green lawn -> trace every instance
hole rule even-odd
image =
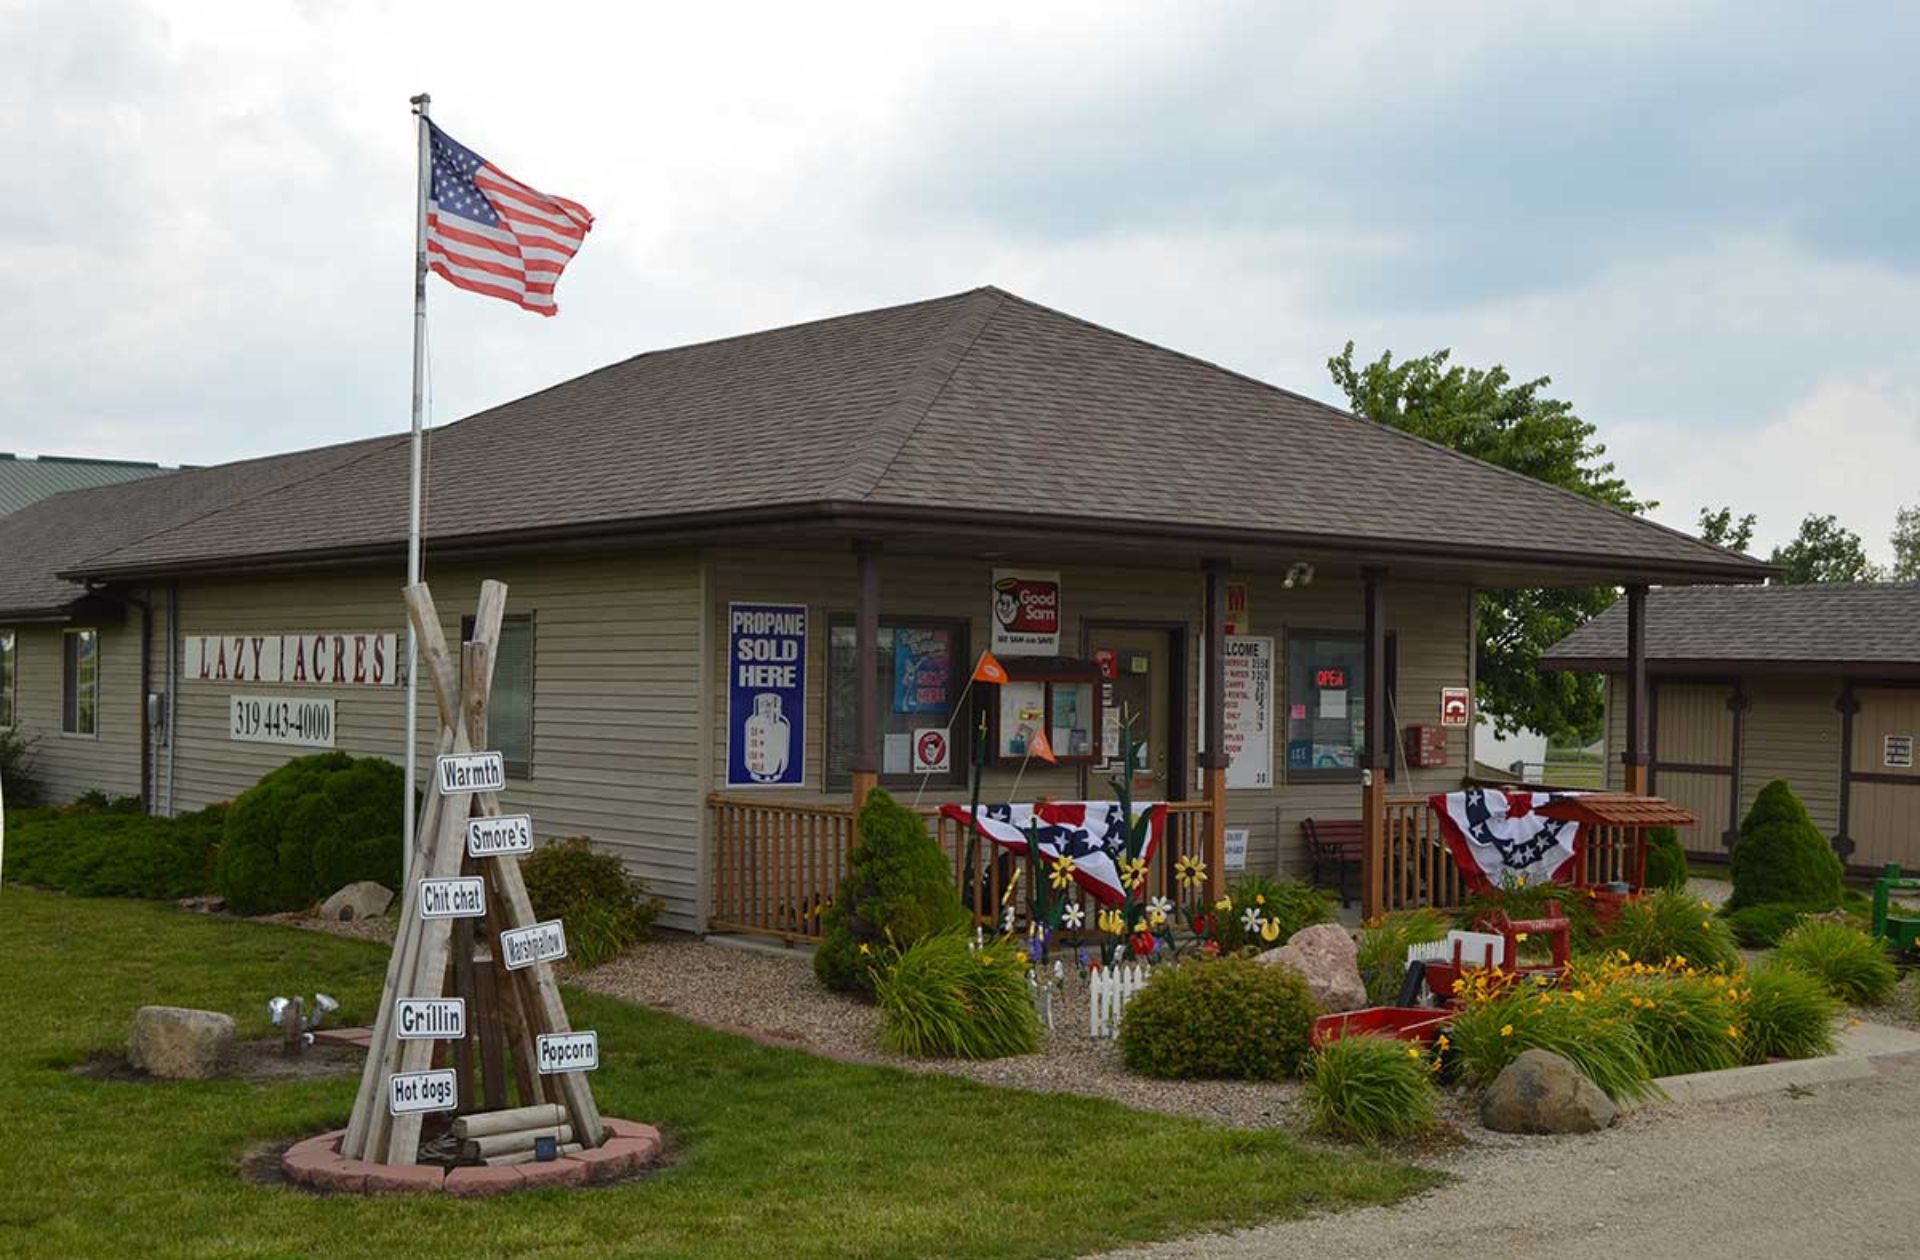
[[[385,951],[312,933],[182,914],[162,905],[56,896],[6,887],[0,905],[0,1256],[114,1257],[365,1256],[758,1256],[773,1260],[836,1256],[1066,1256],[1139,1240],[1390,1199],[1430,1184],[1432,1175],[1381,1158],[1303,1147],[1281,1134],[1232,1131],[1084,1099],[998,1091],[949,1078],[838,1064],[733,1038],[605,998],[569,993],[575,1023],[600,1030],[603,1060],[594,1088],[607,1113],[660,1124],[676,1162],[646,1181],[583,1191],[552,1191],[487,1201],[326,1198],[243,1182],[236,1161],[248,1146],[344,1125],[357,1077],[281,1084],[125,1082],[74,1075],[70,1066],[122,1044],[130,1014],[143,1002],[192,1005],[236,1013],[246,1035],[265,1035],[267,996],[326,988],[363,1020],[377,998]]]

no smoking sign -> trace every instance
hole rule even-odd
[[[922,728],[914,731],[912,738],[912,772],[918,774],[943,772],[949,769],[951,752],[947,732],[939,728]]]

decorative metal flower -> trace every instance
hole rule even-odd
[[[1264,920],[1262,912],[1256,907],[1249,907],[1241,916],[1242,925],[1248,932],[1258,932]]]
[[[1008,906],[1003,910],[1002,919],[1002,931],[1010,933],[1015,929],[1016,913],[1014,906]]]
[[[1084,909],[1077,903],[1069,903],[1062,910],[1062,923],[1065,928],[1076,930],[1082,927],[1085,919]]]
[[[1062,854],[1052,863],[1050,879],[1051,886],[1057,890],[1063,890],[1072,885],[1074,872],[1077,868],[1074,860],[1070,855]]]
[[[1191,888],[1201,884],[1206,880],[1207,869],[1203,861],[1191,856],[1182,856],[1176,863],[1175,870],[1176,880],[1181,886]]]
[[[1269,919],[1262,922],[1259,930],[1263,940],[1269,943],[1277,939],[1280,934],[1281,926],[1278,920]]]
[[[1126,858],[1119,863],[1119,870],[1122,886],[1128,889],[1136,889],[1144,882],[1147,871],[1147,862],[1138,858]]]

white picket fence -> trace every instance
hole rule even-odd
[[[1148,967],[1135,963],[1093,968],[1088,975],[1090,1018],[1090,1037],[1094,1039],[1110,1039],[1116,1036],[1124,1008],[1134,995],[1148,982]]]

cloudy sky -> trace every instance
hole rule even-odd
[[[1904,6],[1680,5],[1124,3],[570,5],[0,0],[0,279],[0,449],[205,463],[401,429],[407,424],[413,144],[407,97],[426,89],[446,130],[523,180],[588,204],[599,223],[560,287],[561,316],[549,321],[432,282],[433,415],[443,422],[637,351],[991,284],[1333,401],[1325,360],[1351,337],[1364,357],[1452,347],[1459,361],[1545,376],[1599,428],[1631,485],[1682,527],[1708,502],[1760,513],[1762,551],[1812,512],[1837,512],[1882,560],[1895,508],[1920,499],[1920,167],[1913,158],[1920,17]]]

